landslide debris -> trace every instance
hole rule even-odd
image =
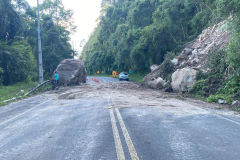
[[[104,83],[90,83],[84,84],[80,86],[70,87],[65,87],[69,89],[64,91],[56,97],[56,100],[60,100],[63,104],[65,100],[66,101],[74,101],[80,99],[96,99],[94,98],[107,99],[108,103],[105,109],[116,108],[126,108],[139,107],[146,106],[156,108],[160,112],[169,112],[173,113],[177,115],[196,114],[204,114],[210,112],[207,110],[203,110],[202,108],[208,109],[211,111],[213,109],[223,109],[226,105],[216,104],[211,104],[201,101],[182,97],[174,93],[167,93],[160,90],[148,89],[141,87],[141,84],[137,83],[129,82],[115,82],[113,83],[109,82]],[[219,112],[224,112],[223,114],[229,114],[230,112],[225,113],[224,110],[219,110]]]
[[[178,91],[188,91],[196,82],[197,72],[200,71],[204,73],[209,72],[208,64],[209,60],[207,58],[209,54],[213,52],[217,54],[220,51],[226,47],[231,40],[231,33],[228,29],[227,21],[224,21],[206,29],[200,34],[198,38],[191,42],[185,45],[186,46],[179,55],[171,60],[170,61],[173,66],[172,70],[172,66],[168,65],[170,69],[169,71],[164,71],[163,67],[168,60],[165,60],[164,63],[157,67],[155,65],[151,67],[151,72],[144,78],[143,83],[144,86],[157,89],[167,88],[167,90],[171,90]],[[166,87],[166,80],[170,85],[169,78],[170,76],[171,85]],[[182,72],[188,70],[192,72]]]

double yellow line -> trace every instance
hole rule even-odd
[[[112,127],[114,138],[115,144],[118,160],[125,160],[125,157],[122,146],[118,130],[116,123],[116,120],[113,112],[115,111],[112,109],[109,110],[110,114]],[[121,115],[118,109],[119,108],[115,108],[116,113],[125,139],[127,145],[131,156],[132,160],[139,160],[139,158],[132,142],[128,132],[126,128]]]

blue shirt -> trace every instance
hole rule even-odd
[[[59,76],[56,72],[55,75],[55,80],[59,80]]]

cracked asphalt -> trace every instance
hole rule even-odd
[[[0,107],[0,160],[63,160],[67,159],[76,160],[118,160],[122,159],[163,160],[240,160],[240,118],[238,113],[221,108],[221,105],[215,104],[209,104],[205,102],[189,99],[180,99],[174,94],[168,94],[160,91],[142,88],[139,84],[131,82],[120,82],[116,79],[103,77],[99,77],[100,83],[93,82],[91,81],[80,86],[63,87],[58,91],[49,91],[43,94],[35,96]]]

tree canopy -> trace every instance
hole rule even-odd
[[[28,3],[24,0],[0,0],[0,83],[7,85],[27,80],[37,79],[38,73],[38,48],[37,25],[37,20],[36,7],[30,7]],[[76,26],[74,25],[73,12],[72,10],[66,10],[63,5],[61,0],[45,0],[43,4],[40,5],[40,16],[43,59],[43,67],[45,76],[50,75],[56,68],[59,62],[67,58],[72,58],[74,53],[69,42],[70,38],[70,35],[76,31]]]
[[[107,70],[107,68],[120,71],[131,69],[137,70],[140,72],[148,72],[151,64],[161,64],[164,59],[164,55],[168,52],[173,52],[178,54],[185,44],[193,40],[206,28],[214,24],[227,18],[231,15],[235,17],[239,17],[239,8],[240,4],[238,0],[153,0],[122,0],[114,1],[102,0],[102,10],[105,14],[101,14],[100,21],[98,26],[90,37],[83,50],[81,58],[83,59],[87,67],[88,72],[92,72],[98,70]]]

